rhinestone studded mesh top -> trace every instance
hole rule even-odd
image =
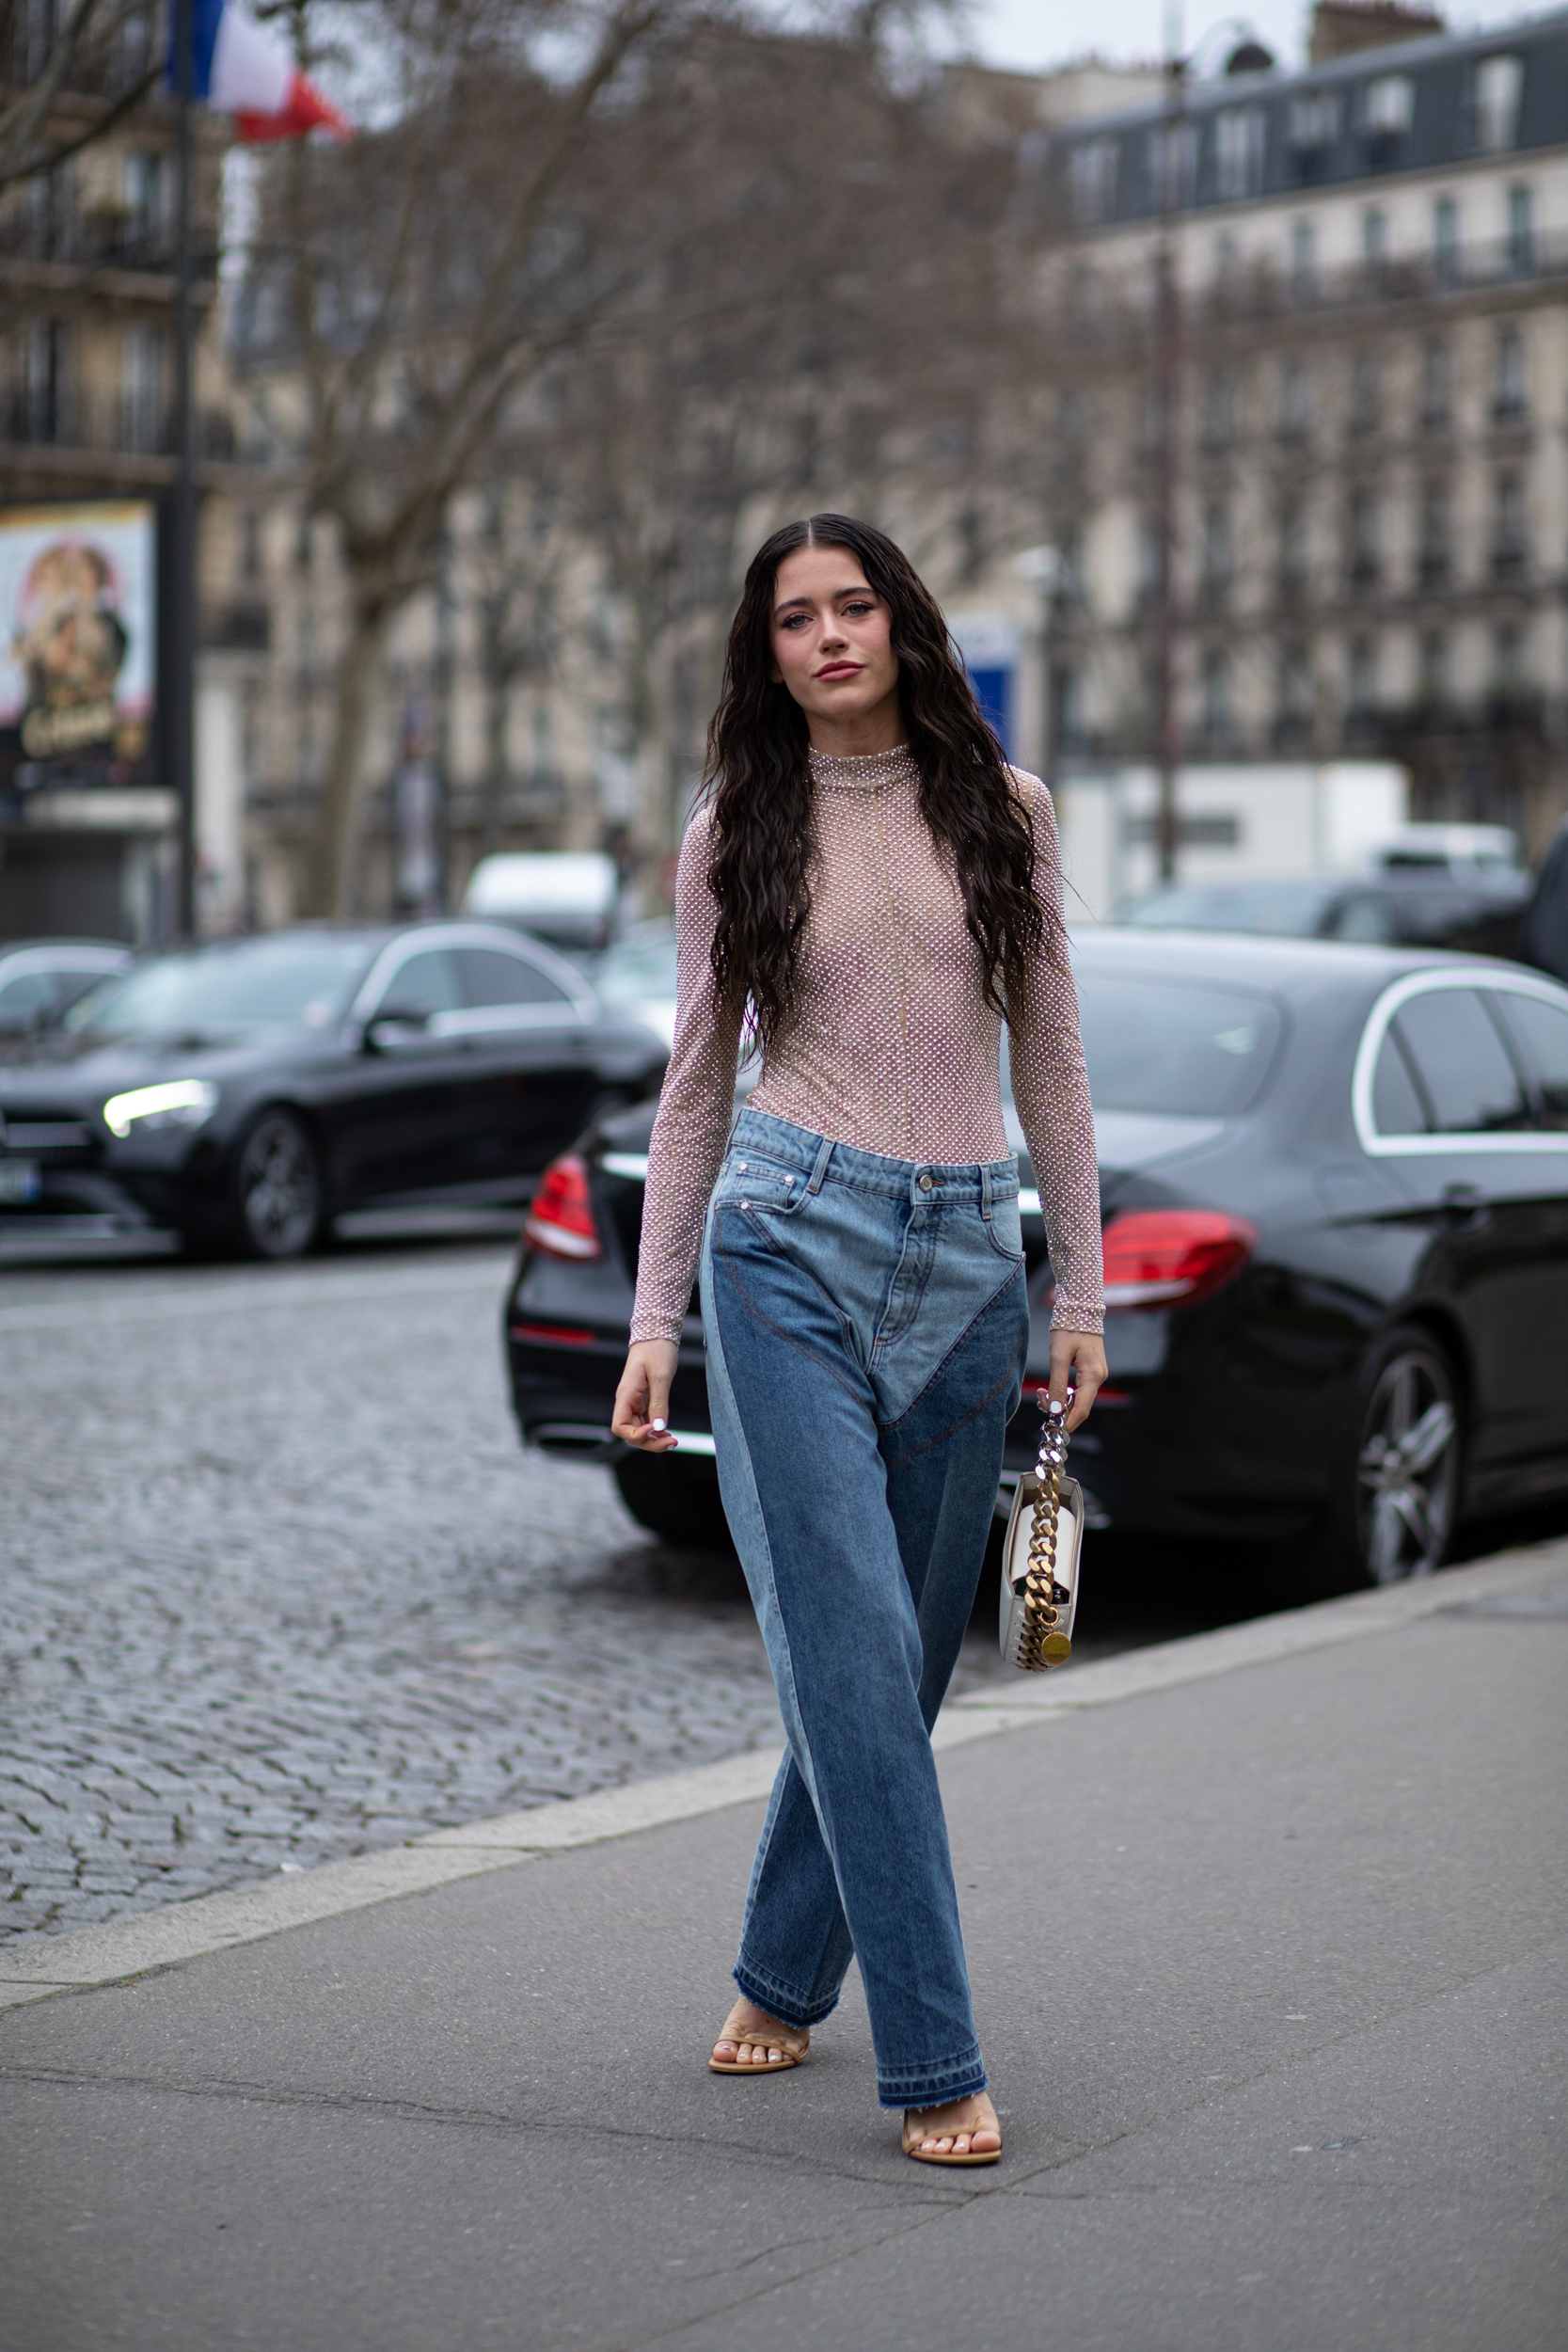
[[[816,797],[810,914],[800,941],[795,1009],[769,1047],[752,1105],[837,1141],[905,1160],[974,1164],[1008,1155],[999,1089],[1000,1020],[985,1000],[980,953],[968,930],[958,880],[918,811],[918,768],[907,749],[849,759],[810,753]],[[691,820],[677,874],[678,1008],[674,1040],[650,1146],[632,1339],[678,1340],[695,1273],[704,1219],[732,1124],[740,1018],[720,1010],[709,956],[717,910],[707,881],[712,818],[705,808]],[[1014,771],[1034,825],[1037,891],[1046,919],[1045,946],[1008,1023],[1012,1089],[1038,1184],[1056,1289],[1053,1324],[1081,1332],[1101,1328],[1101,1249],[1097,1160],[1074,985],[1067,959],[1056,834],[1050,794],[1037,779]]]

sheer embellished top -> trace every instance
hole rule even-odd
[[[951,860],[935,843],[918,808],[919,771],[908,749],[850,759],[810,753],[815,789],[809,914],[800,943],[795,1007],[769,1046],[751,1104],[836,1141],[901,1159],[972,1164],[1008,1156],[999,1087],[1000,1020],[985,997],[982,962]],[[732,1124],[741,1016],[720,1006],[709,956],[718,913],[708,882],[713,819],[705,807],[691,819],[677,873],[678,1004],[674,1041],[651,1140],[632,1339],[678,1340],[696,1269],[703,1222]],[[1055,1286],[1054,1325],[1082,1332],[1101,1328],[1101,1253],[1097,1160],[1075,988],[1067,958],[1057,841],[1050,792],[1035,777],[1013,771],[1033,826],[1044,940],[1020,1000],[1007,1008],[1013,1093],[1038,1184]]]

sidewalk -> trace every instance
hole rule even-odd
[[[999,2169],[942,2174],[900,2157],[895,2119],[876,2109],[864,2009],[854,1987],[799,2073],[755,2084],[707,2075],[701,2061],[721,2018],[767,1763],[752,1757],[0,1954],[0,2321],[4,2351],[423,2352],[487,2344],[605,2352],[897,2352],[929,2344],[1026,2352],[1556,2352],[1568,2331],[1560,2061],[1568,1898],[1561,1863],[1568,1663],[1568,1544],[1083,1668],[949,1709],[938,1736],[982,2032],[1008,2143]]]

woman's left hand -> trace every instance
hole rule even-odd
[[[1078,1428],[1087,1419],[1096,1395],[1106,1377],[1107,1366],[1102,1340],[1099,1335],[1054,1328],[1051,1336],[1049,1399],[1060,1404],[1067,1400],[1069,1380],[1075,1384],[1076,1393],[1064,1425],[1069,1433]]]

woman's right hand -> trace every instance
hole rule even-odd
[[[614,1436],[630,1445],[651,1453],[673,1449],[678,1442],[668,1428],[670,1392],[679,1353],[673,1342],[645,1341],[632,1343],[616,1393],[611,1424]]]

